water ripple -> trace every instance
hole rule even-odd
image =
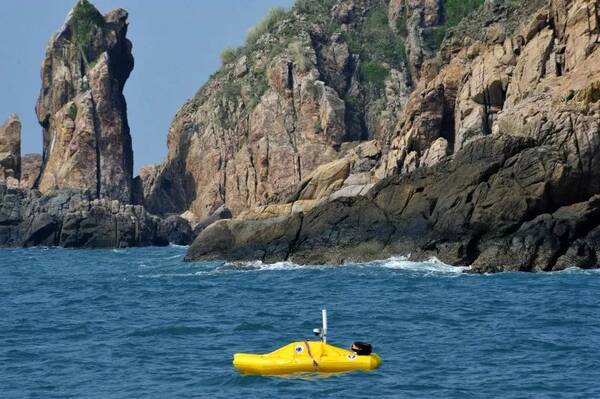
[[[574,269],[540,275],[517,273],[475,276],[435,260],[416,262],[402,256],[377,262],[339,266],[307,266],[284,262],[269,265],[261,262],[227,263],[223,262],[183,263],[186,247],[155,248],[96,251],[55,249],[5,250],[0,258],[0,385],[2,398],[51,397],[121,398],[130,397],[327,397],[338,398],[391,397],[442,398],[600,397],[598,363],[600,356],[600,271]],[[320,323],[320,309],[325,305],[330,311],[330,341],[346,348],[356,339],[371,342],[385,361],[378,372],[323,376],[305,375],[282,378],[247,377],[238,374],[231,365],[233,352],[268,352],[294,340],[308,338]]]

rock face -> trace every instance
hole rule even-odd
[[[375,173],[383,179],[365,195],[331,199],[302,212],[278,213],[266,218],[241,218],[218,222],[201,233],[188,253],[188,260],[224,258],[232,260],[261,259],[268,261],[289,260],[300,263],[338,263],[379,259],[394,255],[411,255],[417,259],[436,257],[451,264],[470,265],[475,272],[560,270],[569,266],[600,267],[600,135],[600,35],[597,1],[589,0],[551,1],[544,4],[527,3],[522,6],[529,14],[511,20],[513,2],[487,2],[480,21],[472,18],[462,32],[462,47],[451,34],[440,51],[441,62],[435,75],[420,78],[389,139],[390,145]],[[485,27],[481,32],[472,32],[470,26]],[[526,21],[514,27],[515,21]]]
[[[42,164],[42,156],[39,154],[27,154],[22,157],[21,162],[21,174],[20,187],[24,189],[32,189],[35,185],[40,173]]]
[[[127,27],[127,12],[120,9],[103,16],[86,0],[80,0],[69,15],[63,27],[50,39],[42,69],[42,88],[36,109],[39,120],[44,129],[43,156],[33,154],[20,158],[20,123],[16,117],[11,117],[0,129],[0,247],[56,246],[82,248],[103,248],[177,244],[188,245],[194,236],[188,221],[178,216],[163,218],[152,215],[141,206],[132,206],[132,152],[123,87],[133,67],[130,42],[126,39]]]
[[[192,212],[198,218],[205,218],[223,205],[235,215],[255,206],[273,202],[273,198],[284,198],[320,166],[344,158],[346,145],[388,136],[410,91],[408,73],[401,52],[386,51],[383,46],[395,46],[402,43],[402,36],[388,27],[388,0],[338,0],[315,1],[300,2],[290,11],[272,15],[258,26],[270,26],[224,61],[223,67],[177,114],[169,131],[168,158],[163,164],[146,170],[140,177],[143,194],[141,203],[157,214]],[[374,45],[367,38],[372,38],[381,48]]]
[[[79,248],[113,248],[155,245],[167,245],[171,242],[177,244],[188,244],[192,238],[191,228],[185,220],[176,217],[165,220],[149,214],[141,206],[124,205],[116,200],[99,200],[80,192],[63,190],[49,195],[43,195],[36,190],[9,189],[4,185],[0,185],[0,247],[57,246]]]
[[[21,176],[21,124],[19,119],[16,115],[12,115],[4,124],[0,126],[0,182],[12,187],[18,187]]]
[[[88,192],[96,198],[117,199],[126,204],[131,203],[133,158],[130,133],[127,120],[126,105],[122,92],[134,64],[131,43],[126,37],[128,25],[126,10],[118,9],[103,16],[86,0],[80,0],[71,12],[62,28],[53,36],[48,45],[42,67],[42,87],[36,108],[38,119],[44,130],[43,163],[38,185],[43,194],[53,190],[72,189]]]
[[[421,70],[425,61],[432,56],[434,50],[428,41],[429,37],[434,33],[435,28],[441,25],[443,21],[444,6],[444,2],[440,0],[391,0],[388,9],[390,23],[391,27],[397,30],[406,30],[406,51],[408,58],[408,63],[413,81],[417,82],[421,75]]]

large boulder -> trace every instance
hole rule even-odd
[[[233,216],[230,210],[222,206],[206,218],[202,219],[196,219],[195,223],[192,224],[194,238],[200,234],[204,230],[209,226],[218,221],[223,220],[231,219]]]

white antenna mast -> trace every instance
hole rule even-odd
[[[327,341],[327,334],[328,326],[327,315],[327,311],[326,309],[322,309],[322,327],[320,328],[315,328],[313,331],[316,336],[320,338],[321,338],[322,342],[326,343]]]
[[[327,341],[327,332],[328,328],[327,311],[326,309],[322,309],[322,340],[325,344]]]

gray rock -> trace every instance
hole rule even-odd
[[[18,187],[21,175],[21,123],[19,119],[16,115],[11,115],[4,124],[0,126],[0,182],[13,187]]]
[[[209,226],[218,221],[221,220],[231,219],[233,216],[231,212],[227,207],[221,206],[212,214],[208,217],[202,220],[194,227],[193,236],[196,237]]]
[[[171,244],[182,245],[188,245],[192,243],[194,237],[194,233],[188,221],[178,216],[170,216],[162,222],[160,227],[161,231],[161,236],[165,236]]]
[[[58,191],[43,195],[36,190],[10,189],[0,183],[0,246],[5,247],[56,246],[79,248],[113,248],[156,245],[160,246],[172,243],[186,245],[192,241],[192,232],[188,222],[178,217],[163,219],[150,214],[141,206],[125,205],[117,201],[97,200],[88,194],[75,191]]]
[[[592,229],[600,224],[600,200],[596,197],[578,202],[575,197],[569,198],[558,189],[563,184],[570,188],[574,184],[567,178],[554,175],[559,168],[569,176],[567,165],[557,166],[551,150],[535,147],[533,140],[510,137],[486,137],[457,153],[453,160],[447,158],[432,168],[419,169],[408,175],[395,175],[380,182],[364,197],[342,198],[320,205],[304,214],[263,221],[236,220],[220,222],[203,231],[189,250],[187,260],[210,259],[249,260],[257,256],[270,261],[289,260],[304,264],[337,264],[353,261],[367,261],[402,254],[411,254],[414,259],[427,259],[434,256],[448,263],[459,265],[473,265],[473,272],[490,272],[506,270],[541,271],[564,268],[569,262],[586,267],[596,267],[600,235]],[[562,201],[566,205],[555,211],[547,212]],[[544,181],[557,183],[540,185]],[[531,220],[534,214],[541,215]]]

